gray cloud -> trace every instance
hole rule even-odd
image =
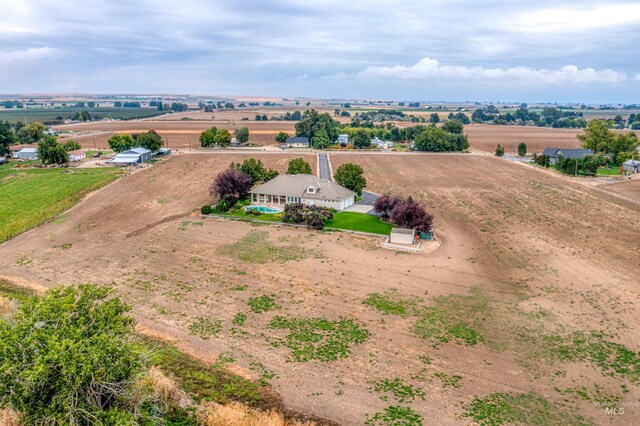
[[[487,3],[468,0],[386,0],[342,2],[337,0],[275,1],[138,0],[86,1],[0,0],[0,49],[7,60],[0,64],[2,91],[168,92],[257,94],[261,95],[427,99],[464,99],[498,97],[529,99],[546,96],[579,100],[630,100],[633,86],[637,90],[640,61],[632,47],[640,43],[640,7],[634,2],[582,1],[580,7],[560,6],[549,0],[536,2],[510,1]],[[581,88],[546,92],[543,86],[581,82]]]

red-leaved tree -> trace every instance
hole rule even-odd
[[[397,204],[404,202],[401,198],[396,196],[392,196],[387,194],[380,197],[374,202],[374,211],[379,214],[383,217],[389,217],[390,213]]]
[[[390,214],[391,221],[396,225],[403,228],[416,229],[417,231],[428,232],[432,230],[433,216],[419,203],[410,199],[404,200],[396,204],[391,211]]]
[[[224,200],[228,205],[232,206],[236,204],[239,199],[247,197],[252,185],[252,180],[250,176],[237,169],[230,168],[217,175],[210,189],[210,194],[211,196],[220,200]]]

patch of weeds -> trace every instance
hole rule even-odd
[[[195,221],[197,222],[192,222],[191,226],[192,225],[194,227],[203,227],[204,223],[205,222],[199,221]]]
[[[262,364],[258,362],[254,362],[250,364],[250,369],[255,372],[259,374],[259,383],[263,386],[271,386],[269,381],[276,377],[275,373],[274,373],[269,370]]]
[[[483,325],[491,314],[492,310],[489,300],[480,290],[472,289],[470,296],[463,296],[455,295],[438,297],[434,298],[435,305],[421,310],[413,331],[420,337],[444,343],[451,341],[468,346],[472,346],[484,341],[484,337],[475,326],[475,322]]]
[[[535,426],[542,426],[560,424],[569,426],[590,425],[591,423],[581,416],[577,415],[566,409],[551,403],[545,399],[533,393],[516,394],[512,393],[496,393],[483,397],[477,397],[466,407],[466,411],[463,416],[473,418],[480,426],[494,426],[506,424],[519,424]]]
[[[594,384],[592,388],[590,389],[585,386],[582,386],[574,388],[567,388],[563,390],[555,389],[560,393],[568,395],[572,395],[584,401],[592,401],[605,404],[609,404],[618,402],[623,398],[620,396],[607,393],[600,385]]]
[[[231,288],[232,291],[245,291],[248,287],[248,285],[238,285],[236,286]]]
[[[31,257],[24,256],[19,258],[16,261],[16,265],[21,266],[27,266],[32,264],[34,259],[35,258]]]
[[[449,317],[446,311],[439,307],[431,307],[426,309],[414,326],[414,332],[419,336],[426,339],[434,339],[440,342],[445,343],[452,340],[458,343],[464,344],[468,346],[472,346],[484,340],[483,336],[476,330],[454,319]]]
[[[532,360],[540,359],[550,362],[589,362],[600,367],[605,374],[627,378],[634,384],[640,384],[640,353],[634,351],[621,344],[609,341],[603,333],[599,332],[586,333],[580,332],[575,332],[568,335],[558,334],[549,334],[543,335],[537,340],[528,333],[519,338],[529,338],[536,342],[535,348],[525,355]]]
[[[191,221],[187,221],[182,221],[178,229],[182,231],[185,231],[191,223]]]
[[[242,326],[245,322],[247,318],[247,315],[244,313],[238,312],[234,317],[232,321],[233,324],[238,326]]]
[[[5,280],[0,279],[0,296],[4,297],[11,300],[16,300],[19,302],[24,302],[30,298],[36,296],[35,292],[28,288],[15,285]]]
[[[204,400],[220,403],[226,403],[230,401],[237,401],[246,403],[254,406],[261,403],[264,399],[261,388],[258,384],[228,371],[219,364],[206,364],[181,352],[174,346],[147,338],[142,338],[143,350],[149,354],[149,363],[158,367],[170,376],[182,390]]]
[[[398,315],[404,316],[408,313],[414,314],[417,310],[417,305],[420,299],[415,299],[403,297],[394,289],[389,289],[384,294],[374,293],[369,295],[362,303],[375,309],[385,314]]]
[[[220,320],[213,320],[207,317],[197,317],[189,326],[189,330],[190,334],[199,336],[202,339],[206,340],[218,334],[222,328]]]
[[[396,406],[389,406],[382,412],[378,412],[371,416],[367,415],[364,423],[368,426],[421,426],[424,424],[422,416],[408,407]]]
[[[395,399],[398,403],[413,402],[417,397],[425,401],[425,392],[421,389],[405,383],[402,379],[398,378],[393,379],[387,379],[375,381],[370,389],[373,392],[385,394],[379,397],[384,401],[388,401],[390,397],[386,394],[391,394],[391,397]]]
[[[228,364],[232,363],[236,360],[235,359],[232,354],[226,353],[228,352],[223,352],[218,355],[218,359],[214,365],[217,367],[223,367]]]
[[[73,248],[71,243],[65,243],[57,246],[55,247],[58,248],[65,250]]]
[[[437,372],[433,375],[440,379],[442,383],[443,388],[458,388],[462,385],[460,384],[462,377],[454,374],[452,375],[442,372]]]
[[[273,297],[264,295],[257,297],[249,299],[248,303],[253,313],[261,313],[281,309],[281,306],[277,304]]]
[[[268,240],[268,231],[252,231],[239,241],[221,246],[217,251],[221,255],[231,257],[245,262],[262,264],[267,263],[283,263],[289,261],[296,261],[313,256],[315,252],[293,245],[276,246]]]
[[[278,339],[272,343],[275,347],[284,346],[291,350],[293,361],[304,362],[312,360],[318,360],[326,362],[348,357],[351,352],[351,346],[365,342],[370,336],[369,331],[359,324],[349,319],[329,320],[321,318],[288,318],[277,316],[270,321],[269,328],[275,330],[288,330],[289,334],[283,339]]]

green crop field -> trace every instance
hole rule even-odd
[[[120,169],[57,169],[17,168],[10,164],[0,167],[0,234],[0,242],[7,240],[51,218],[74,205],[85,195],[117,179],[121,174]]]
[[[105,118],[126,120],[150,117],[165,113],[154,108],[120,108],[108,107],[86,108],[70,108],[52,107],[50,108],[34,108],[12,109],[0,109],[0,121],[9,121],[12,125],[22,120],[28,123],[35,122],[42,122],[46,124],[60,124],[66,119],[72,119],[76,113],[87,111],[94,119],[101,119]]]

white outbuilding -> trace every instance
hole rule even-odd
[[[137,164],[141,163],[150,162],[152,158],[152,154],[150,150],[143,148],[139,147],[137,148],[133,148],[129,150],[118,153],[112,160],[113,163],[122,165],[131,164]]]

